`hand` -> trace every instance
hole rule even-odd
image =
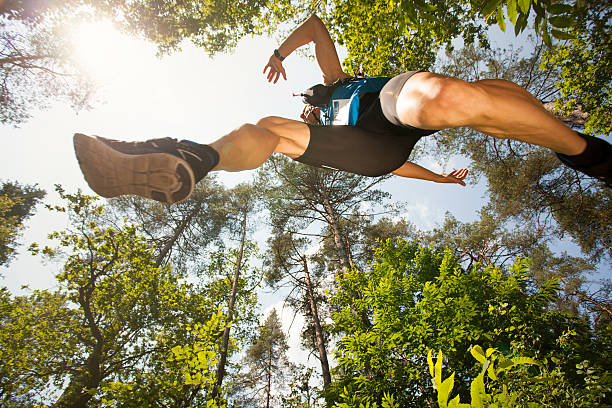
[[[300,118],[306,123],[314,125],[320,125],[320,108],[310,105],[306,105],[303,110],[302,115],[301,113]]]
[[[268,82],[273,82],[275,84],[278,80],[281,74],[286,81],[286,75],[285,70],[282,65],[282,61],[278,58],[276,56],[272,55],[269,60],[263,71],[264,76],[269,67],[270,69],[267,75]]]
[[[468,174],[468,169],[464,169],[454,170],[450,173],[441,175],[442,178],[437,182],[444,183],[455,183],[463,186],[467,186],[463,180]]]

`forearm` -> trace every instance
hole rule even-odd
[[[280,55],[286,57],[298,48],[311,42],[314,42],[315,48],[315,56],[318,64],[323,74],[323,79],[325,84],[330,84],[339,79],[349,76],[342,71],[334,44],[327,29],[323,23],[317,16],[313,14],[295,29],[281,44],[278,49]]]
[[[296,28],[291,33],[281,44],[278,48],[278,50],[281,56],[286,57],[298,48],[315,40],[316,35],[317,25],[322,23],[318,17],[313,14]]]
[[[393,174],[404,177],[431,181],[436,182],[442,182],[445,176],[433,172],[412,162],[407,162],[398,169],[392,172]]]

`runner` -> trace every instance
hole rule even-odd
[[[191,193],[195,185],[210,171],[238,171],[257,168],[274,152],[281,153],[308,165],[332,168],[368,176],[378,176],[390,173],[404,177],[464,185],[467,169],[456,170],[446,175],[435,173],[407,160],[414,146],[420,138],[444,129],[465,126],[498,138],[508,138],[550,148],[568,166],[605,182],[609,188],[612,183],[612,146],[604,140],[575,132],[545,110],[537,99],[518,85],[504,80],[483,80],[470,83],[459,79],[428,72],[412,71],[390,78],[353,79],[342,70],[334,45],[326,28],[317,16],[312,15],[293,31],[273,53],[264,69],[268,81],[276,83],[281,76],[287,80],[282,61],[299,47],[314,41],[316,58],[323,76],[323,86],[313,87],[305,98],[313,101],[331,96],[323,110],[307,104],[302,113],[303,122],[274,116],[263,118],[256,123],[243,125],[209,145],[167,138],[138,142],[125,142],[78,134],[74,136],[75,151],[86,180],[94,191],[104,197],[134,194],[169,204],[184,201]]]

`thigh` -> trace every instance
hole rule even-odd
[[[293,158],[300,156],[304,153],[309,143],[310,137],[310,132],[308,127],[304,122],[275,116],[271,116],[260,119],[257,123],[257,126],[264,128],[280,138],[274,151],[280,153],[287,155]]]

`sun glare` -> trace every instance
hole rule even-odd
[[[73,33],[75,46],[74,56],[80,65],[94,77],[101,80],[109,79],[119,74],[137,53],[139,45],[137,41],[121,33],[113,26],[112,22],[106,21],[99,21],[101,22],[84,23]]]

